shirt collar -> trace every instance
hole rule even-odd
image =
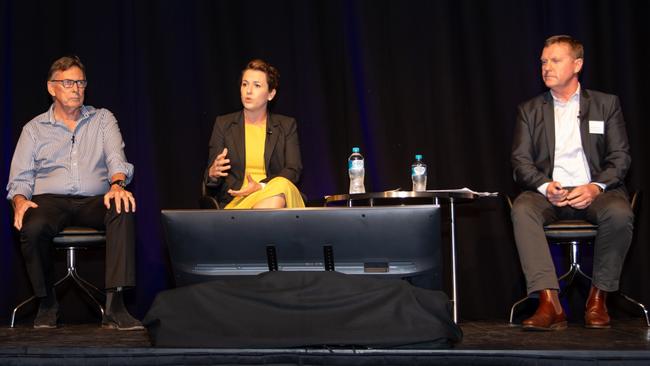
[[[54,115],[54,103],[53,103],[48,110],[46,118],[47,119],[41,122],[45,123],[56,124],[57,122]],[[91,116],[92,114],[90,109],[84,105],[82,105],[80,109],[80,119],[78,120],[83,120]]]
[[[552,90],[550,92],[556,105],[565,105],[571,102],[579,100],[581,88],[581,84],[578,84],[578,86],[576,90],[566,102],[563,101],[556,97],[556,96]]]

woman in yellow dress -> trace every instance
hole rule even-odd
[[[242,72],[240,87],[241,101],[244,107],[241,111],[217,117],[214,125],[209,148],[209,163],[206,185],[218,192],[216,198],[220,206],[229,209],[304,207],[304,203],[300,193],[296,187],[302,168],[296,120],[292,117],[269,113],[268,104],[276,95],[279,83],[279,73],[276,68],[261,60],[257,59],[249,62]]]

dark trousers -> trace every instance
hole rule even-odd
[[[126,213],[122,208],[122,213],[118,214],[115,210],[115,203],[111,200],[111,209],[107,210],[103,202],[103,196],[93,196],[87,197],[50,194],[35,195],[32,199],[39,207],[27,209],[20,234],[21,248],[30,280],[36,297],[45,297],[54,284],[52,255],[53,251],[52,239],[64,228],[68,226],[84,226],[102,230],[106,229],[106,245],[105,282],[106,288],[125,287],[135,286],[135,259],[134,216],[132,212]]]
[[[520,194],[514,202],[511,214],[514,230],[514,235],[523,271],[526,277],[528,294],[544,289],[559,289],[557,277],[544,231],[543,226],[559,219],[580,219],[588,221],[599,226],[594,246],[593,275],[593,285],[604,291],[616,291],[619,287],[619,280],[624,260],[632,239],[634,217],[627,194],[622,188],[601,193],[586,209],[578,210],[568,206],[560,208],[552,205],[544,196],[537,192],[527,191]]]

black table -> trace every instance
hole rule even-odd
[[[458,323],[457,272],[456,246],[455,235],[455,203],[471,201],[481,196],[473,192],[466,190],[433,190],[429,191],[418,192],[410,191],[392,191],[376,192],[356,194],[342,194],[325,196],[325,206],[329,206],[337,203],[343,203],[350,207],[363,205],[368,206],[373,206],[379,203],[390,205],[404,205],[416,203],[420,204],[428,200],[431,204],[438,205],[440,200],[448,201],[450,208],[450,220],[452,268],[452,295],[451,299],[453,306],[453,318],[454,322]]]

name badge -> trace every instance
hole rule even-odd
[[[604,121],[596,121],[590,120],[589,123],[589,133],[592,134],[604,134]]]

